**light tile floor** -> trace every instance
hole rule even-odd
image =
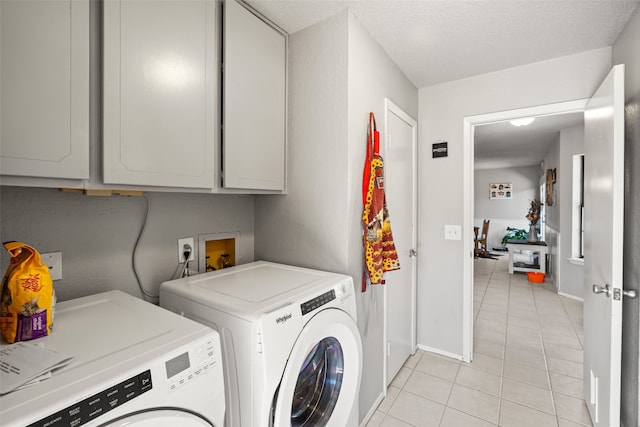
[[[470,364],[420,350],[408,359],[389,387],[387,394],[366,427],[426,426],[461,427],[503,426],[508,427],[556,427],[591,426],[582,391],[582,349],[583,335],[581,302],[557,295],[551,284],[531,284],[523,273],[508,275],[507,256],[503,255],[498,260],[478,259],[474,260],[474,360]]]

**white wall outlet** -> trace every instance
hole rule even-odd
[[[62,252],[53,252],[51,253],[42,253],[41,258],[44,264],[48,266],[52,280],[62,280]]]
[[[184,248],[185,244],[191,246],[191,252],[188,261],[195,261],[195,254],[194,237],[189,237],[185,238],[178,239],[178,262],[184,262],[184,254],[185,250]]]
[[[445,225],[445,240],[461,240],[461,226],[459,225]]]

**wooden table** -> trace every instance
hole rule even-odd
[[[509,240],[507,245],[508,249],[508,263],[509,273],[512,274],[516,271],[527,272],[533,272],[546,273],[546,256],[548,253],[548,245],[544,242],[530,242],[523,240]],[[538,253],[538,264],[527,264],[523,266],[515,266],[513,259],[514,252],[527,251],[525,250],[531,251],[532,254]]]

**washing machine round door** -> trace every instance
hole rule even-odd
[[[126,415],[105,423],[100,426],[117,427],[131,426],[138,427],[173,427],[177,426],[184,427],[212,427],[212,424],[203,417],[189,411],[185,411],[175,408],[151,408],[151,409],[140,411]]]
[[[272,409],[274,426],[299,427],[347,426],[357,420],[352,419],[353,410],[357,403],[362,367],[362,347],[359,332],[353,319],[343,311],[338,309],[326,309],[319,312],[306,324],[295,343],[288,360]]]

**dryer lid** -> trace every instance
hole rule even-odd
[[[232,273],[211,277],[203,287],[214,288],[219,293],[241,300],[252,303],[259,303],[296,289],[305,287],[323,278],[327,273],[312,271],[304,271],[287,266],[267,264],[257,264],[253,268],[237,269]]]
[[[336,286],[342,285],[343,290],[352,289],[352,278],[346,275],[262,261],[255,262],[162,283],[160,290],[161,305],[168,307],[173,295],[244,318],[252,319],[262,313],[270,311],[285,304],[303,301]]]

